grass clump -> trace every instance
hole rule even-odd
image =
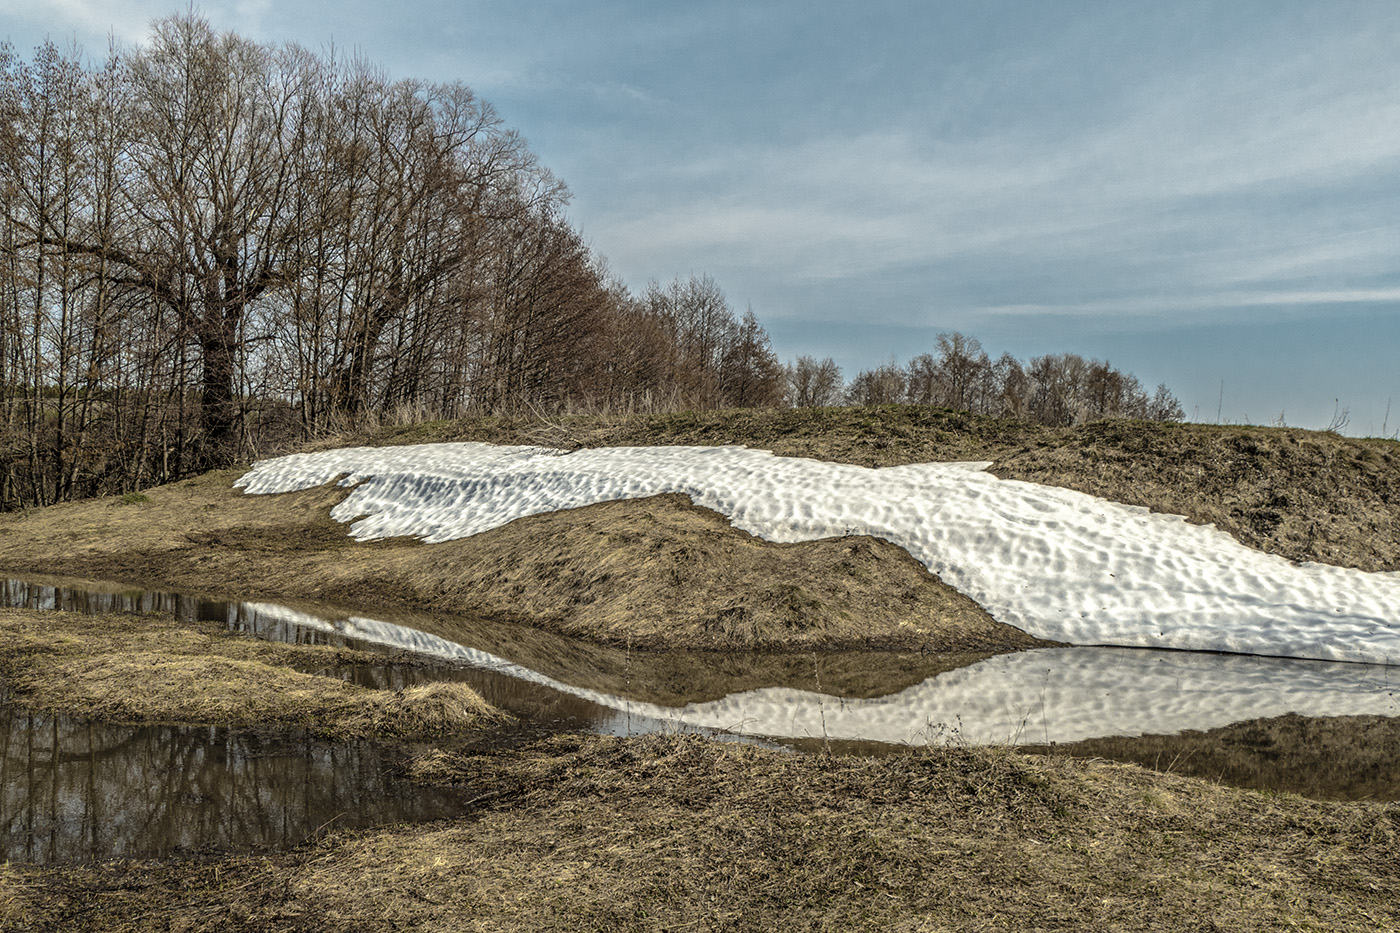
[[[372,656],[342,649],[271,644],[185,625],[163,614],[85,616],[68,613],[0,609],[0,676],[15,703],[77,717],[112,722],[183,722],[214,725],[295,727],[336,738],[367,737],[394,738],[431,737],[495,726],[507,718],[463,684],[444,684],[392,692],[361,688],[337,678],[297,670],[368,661]]]
[[[408,687],[398,691],[373,691],[372,695],[359,700],[347,711],[343,727],[353,733],[392,737],[442,737],[506,720],[506,715],[488,704],[471,687],[458,683],[433,683]]]

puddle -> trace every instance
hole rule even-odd
[[[155,857],[202,850],[254,850],[292,847],[326,830],[429,820],[461,812],[458,792],[421,787],[396,780],[394,760],[386,750],[367,742],[329,743],[302,736],[215,727],[129,726],[88,723],[0,706],[0,859],[53,864],[121,857]]]
[[[368,665],[334,672],[367,685],[396,688],[431,679],[465,681],[493,704],[543,726],[621,734],[682,729],[804,748],[825,747],[865,754],[930,743],[1062,746],[1121,736],[1130,746],[1092,753],[1149,764],[1163,756],[1140,745],[1147,737],[1199,732],[1295,714],[1305,717],[1400,717],[1400,667],[1143,649],[1077,647],[952,660],[872,653],[739,656],[704,653],[634,654],[559,638],[528,628],[409,613],[373,618],[319,607],[205,600],[177,594],[8,582],[0,587],[0,600],[13,605],[81,611],[163,610],[185,618],[218,621],[232,631],[288,642],[343,645],[387,653],[408,652],[430,663]],[[1372,760],[1363,766],[1384,771],[1367,795],[1400,800],[1400,768]],[[1278,758],[1278,750],[1261,749],[1257,756]]]

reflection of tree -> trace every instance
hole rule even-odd
[[[0,838],[4,857],[35,861],[55,861],[154,854],[208,847],[276,847],[298,843],[328,821],[338,826],[358,826],[431,816],[447,801],[442,791],[395,792],[382,751],[368,744],[335,745],[310,738],[205,727],[125,726],[73,722],[61,717],[4,710],[0,722],[6,729],[0,744]]]

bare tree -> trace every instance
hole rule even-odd
[[[769,337],[750,308],[732,330],[721,354],[719,373],[720,390],[725,405],[733,407],[774,407],[781,403],[783,392],[783,375],[781,365],[772,350]]]
[[[907,397],[906,371],[892,360],[873,370],[859,372],[846,389],[846,400],[848,404],[859,405],[879,405],[900,403]]]
[[[787,403],[794,407],[828,407],[841,404],[845,394],[845,388],[839,367],[830,356],[818,361],[814,357],[804,355],[799,357],[785,369]]]
[[[1163,422],[1170,422],[1181,421],[1184,417],[1184,411],[1179,402],[1164,384],[1159,384],[1146,407],[1145,416],[1148,420]]]

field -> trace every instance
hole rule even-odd
[[[409,780],[460,787],[468,805],[436,823],[321,834],[292,850],[51,866],[7,865],[0,875],[0,926],[21,930],[995,929],[1400,930],[1400,806],[1366,801],[1369,785],[1297,788],[1346,803],[1226,786],[1171,770],[1227,775],[1226,743],[1270,741],[1280,755],[1353,756],[1372,768],[1395,770],[1393,719],[1282,720],[1239,735],[1107,741],[1030,757],[1004,748],[937,747],[876,757],[789,752],[672,735],[622,738],[525,732],[459,687],[414,694],[352,687],[325,672],[365,660],[348,649],[264,644],[159,615],[94,617],[13,610],[0,615],[0,678],[12,703],[105,721],[196,722],[397,741]],[[1036,640],[993,619],[891,544],[867,537],[773,546],[674,495],[529,518],[467,540],[435,545],[399,540],[355,544],[326,513],[345,493],[332,487],[258,498],[233,491],[234,470],[120,497],[0,517],[0,568],[19,574],[63,574],[253,598],[328,598],[356,606],[495,616],[530,625],[545,640],[567,635],[627,657],[630,671],[663,666],[667,649],[764,650],[778,659],[844,648],[889,649],[929,658],[1033,648]],[[742,443],[783,454],[876,465],[938,460],[992,460],[995,474],[1061,485],[1217,524],[1247,544],[1286,556],[1372,570],[1400,568],[1400,445],[1295,430],[1107,423],[1060,431],[916,408],[437,423],[341,441],[402,444],[459,439],[558,446]],[[1094,756],[1111,753],[1162,769],[1110,763]]]

